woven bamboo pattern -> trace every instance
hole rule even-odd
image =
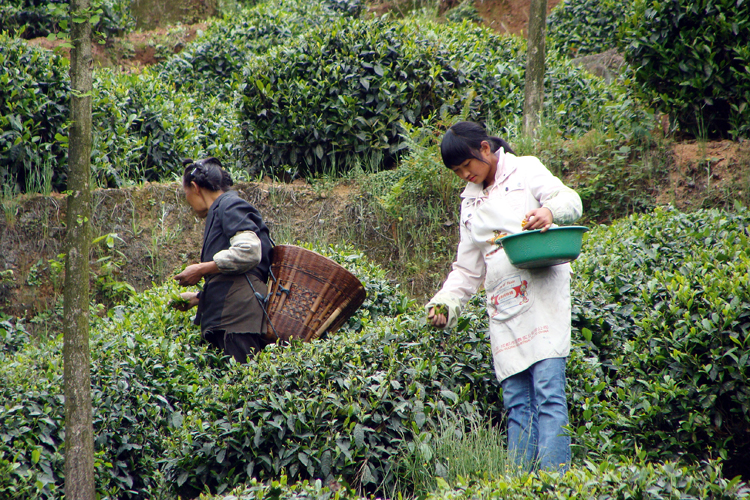
[[[339,329],[363,303],[366,297],[365,289],[359,280],[352,274],[334,261],[312,251],[293,245],[278,245],[273,248],[271,260],[271,270],[273,277],[269,279],[269,293],[268,314],[271,324],[268,329],[269,336],[276,333],[281,341],[287,341],[291,338],[297,338],[307,342],[318,338],[326,332],[332,333]]]

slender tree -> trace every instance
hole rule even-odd
[[[547,0],[531,0],[530,8],[527,50],[527,60],[525,80],[525,95],[523,124],[525,135],[534,136],[536,129],[540,123],[543,110],[544,94],[545,56],[546,20]]]
[[[64,333],[64,382],[66,421],[65,444],[65,492],[67,500],[93,500],[95,496],[89,338],[89,255],[91,203],[90,176],[90,159],[92,143],[92,64],[90,10],[90,0],[70,0],[71,28],[70,33],[72,45],[70,66],[71,94],[70,100],[71,124],[69,131],[69,166],[66,225],[66,245],[67,253],[65,273],[63,329]]]

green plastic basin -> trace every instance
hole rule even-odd
[[[572,261],[578,257],[581,250],[583,233],[589,230],[585,226],[567,226],[563,227],[551,228],[543,233],[539,230],[525,231],[504,237],[502,241],[503,247],[511,263],[516,267],[526,269],[552,266]]]

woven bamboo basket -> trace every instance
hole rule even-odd
[[[269,281],[269,291],[268,314],[270,323],[267,334],[286,342],[291,338],[297,338],[307,342],[319,338],[326,332],[335,332],[361,305],[366,297],[365,289],[359,280],[352,274],[334,261],[312,251],[291,245],[278,245],[273,248],[271,260],[271,271],[273,275]]]

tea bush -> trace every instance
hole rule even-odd
[[[225,166],[237,167],[240,152],[235,149],[240,137],[231,103],[217,97],[178,92],[155,71],[147,69],[139,74],[120,74],[107,70],[97,72],[94,84],[94,98],[93,107],[95,131],[92,155],[92,171],[99,184],[111,187],[121,186],[132,182],[170,180],[182,174],[182,158],[195,158],[210,155],[220,158]]]
[[[5,0],[0,7],[0,31],[7,31],[12,35],[29,39],[46,36],[51,33],[58,33],[69,19],[68,11],[69,5],[69,0]],[[132,16],[130,9],[130,0],[93,0],[90,5],[94,11],[101,10],[98,21],[94,25],[93,30],[108,36],[118,36],[130,31],[135,27],[135,20]]]
[[[659,459],[679,457],[693,461],[716,457],[725,458],[728,470],[746,475],[750,435],[747,424],[750,419],[750,248],[749,241],[750,211],[738,206],[735,213],[708,210],[687,214],[662,209],[647,215],[634,215],[610,226],[593,229],[586,241],[584,253],[575,263],[574,322],[585,344],[577,355],[587,360],[587,377],[573,384],[573,408],[577,438],[585,449],[621,453],[640,448],[647,456]]]
[[[92,106],[93,122],[92,175],[99,185],[113,187],[144,181],[169,180],[182,173],[181,158],[211,155],[221,158],[228,166],[236,167],[240,160],[238,148],[239,133],[232,104],[218,97],[197,96],[175,91],[171,84],[149,69],[137,75],[119,74],[109,69],[95,72]],[[64,190],[67,180],[67,134],[69,78],[67,60],[48,51],[28,46],[24,41],[0,35],[0,85],[0,180],[5,184],[17,183],[23,192],[34,188],[35,176],[49,166],[52,173],[51,186],[58,191]]]
[[[534,499],[565,500],[586,500],[644,498],[655,499],[695,499],[716,500],[745,499],[750,497],[750,488],[738,478],[731,480],[723,479],[720,465],[714,462],[707,463],[702,466],[685,466],[669,462],[654,464],[624,460],[614,463],[605,462],[597,463],[587,462],[563,475],[542,472],[513,478],[492,478],[481,480],[466,480],[453,487],[444,483],[440,491],[427,495],[428,500],[449,500],[487,498],[502,498],[506,500],[530,500]]]
[[[371,304],[357,313],[348,327],[324,342],[271,348],[246,367],[204,349],[189,315],[167,308],[172,286],[168,285],[139,294],[92,325],[91,346],[97,490],[103,498],[156,498],[210,488],[219,491],[254,477],[279,477],[282,466],[293,478],[343,475],[374,489],[389,470],[386,461],[415,428],[426,429],[438,414],[476,411],[483,403],[497,407],[497,392],[491,383],[484,337],[469,330],[452,339],[442,334],[432,335],[408,318],[388,319],[408,307],[397,292],[391,305]],[[62,337],[47,342],[15,343],[0,351],[0,469],[7,467],[13,473],[0,476],[0,490],[15,498],[57,498],[62,494],[64,409],[62,393]],[[325,252],[348,264],[362,279],[369,292],[394,289],[379,282],[378,270],[358,257],[332,248]],[[384,323],[376,328],[372,320],[379,314]],[[355,333],[361,323],[368,327],[361,333]]]
[[[56,166],[53,181],[53,186],[59,190],[67,180],[66,169],[56,167],[61,163],[66,163],[66,155],[69,81],[67,62],[60,56],[44,50],[28,46],[24,41],[12,38],[0,32],[0,181],[4,186],[17,182],[24,192],[34,169],[41,170],[44,164]]]
[[[655,101],[659,108],[677,121],[683,131],[700,137],[719,136],[747,137],[750,131],[750,49],[746,42],[750,37],[750,3],[733,0],[680,0],[657,2],[646,0],[635,0],[633,11],[623,25],[622,48],[629,63],[634,67],[636,80]]]
[[[632,6],[632,2],[628,1],[608,0],[563,0],[552,11],[547,19],[548,38],[552,45],[571,57],[600,53],[616,47],[618,42],[617,38],[619,28]]]
[[[400,136],[403,124],[418,125],[435,114],[456,115],[465,107],[467,119],[484,120],[491,116],[503,127],[522,114],[524,55],[522,40],[512,37],[501,37],[467,23],[460,25],[438,25],[425,20],[396,22],[375,19],[343,22],[309,31],[305,35],[252,60],[243,71],[241,116],[246,152],[251,163],[279,173],[288,168],[305,175],[323,172],[344,172],[353,167],[353,156],[383,155],[387,167],[406,146]],[[608,113],[603,110],[609,103],[620,100],[626,91],[618,87],[609,87],[552,52],[546,82],[550,113],[556,116],[562,135],[572,135],[589,130],[594,122],[607,127],[616,121],[631,120],[638,115],[632,104],[624,110]]]
[[[212,23],[202,37],[162,64],[162,74],[165,79],[174,82],[176,88],[185,91],[197,91],[209,95],[230,98],[240,79],[239,74],[250,59],[259,54],[263,54],[272,47],[285,43],[314,26],[327,23],[344,15],[358,16],[363,6],[358,0],[335,1],[329,0],[306,2],[295,0],[279,0],[272,2],[267,2]]]
[[[419,493],[428,500],[448,500],[486,498],[501,498],[511,500],[534,500],[538,499],[571,500],[586,500],[642,498],[729,500],[750,498],[750,487],[737,479],[730,480],[723,478],[720,464],[711,461],[694,467],[669,462],[652,464],[637,460],[624,460],[596,463],[586,462],[563,476],[552,473],[520,474],[516,476],[480,478],[462,478],[454,484],[438,479],[441,486],[435,491]],[[283,476],[277,480],[264,484],[254,480],[224,495],[200,497],[205,500],[254,500],[260,498],[293,499],[358,499],[363,497],[346,484],[325,485],[320,481],[304,481],[289,485],[287,476]]]

